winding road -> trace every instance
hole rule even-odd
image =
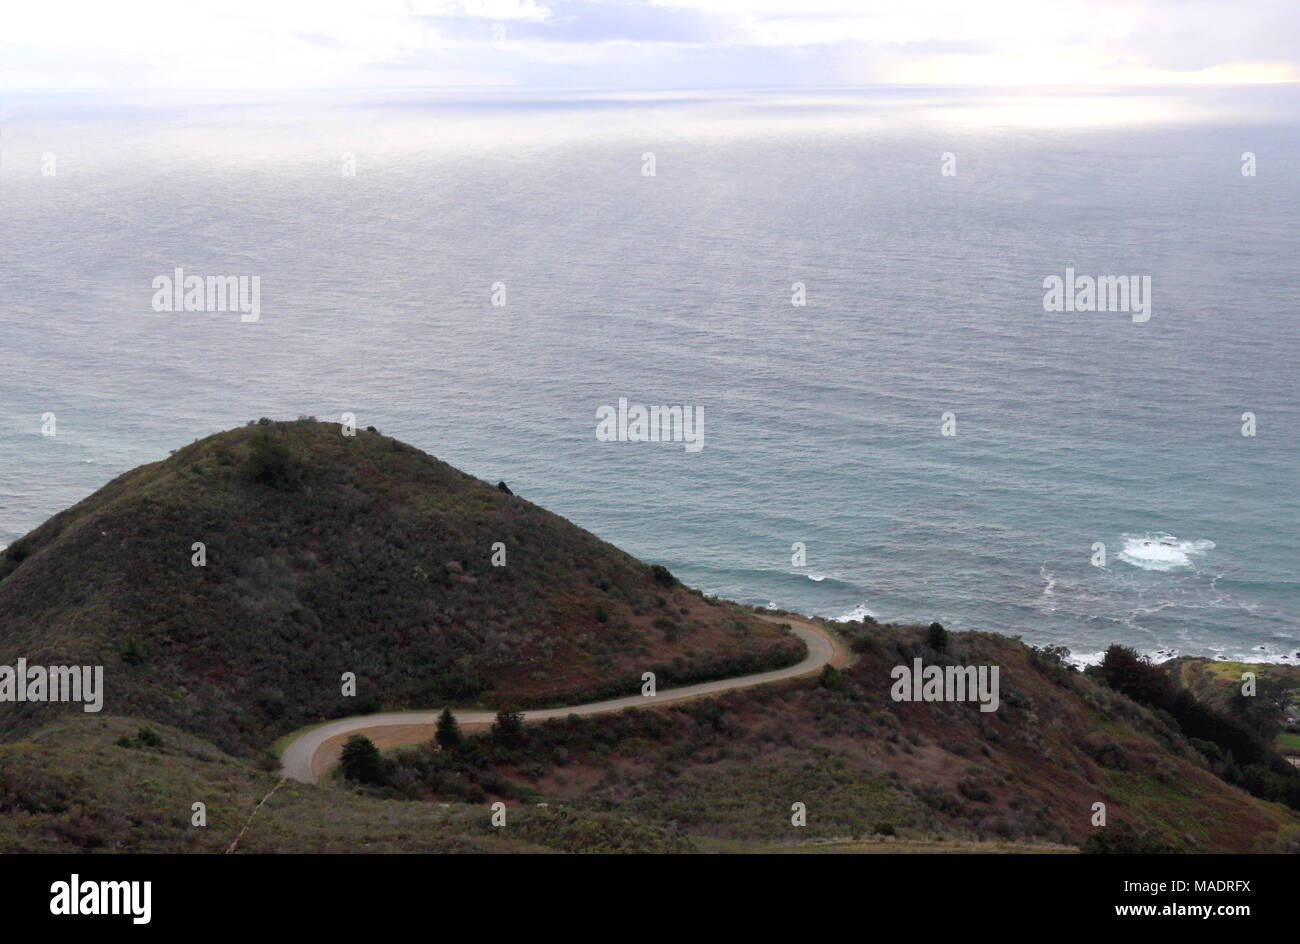
[[[771,622],[786,623],[807,644],[808,654],[802,661],[786,668],[750,675],[712,681],[660,691],[654,696],[634,695],[576,706],[524,712],[524,721],[537,721],[577,715],[592,715],[638,707],[652,707],[813,674],[828,664],[842,666],[848,662],[847,651],[824,629],[811,622],[787,616],[764,618]],[[426,741],[433,736],[441,709],[431,711],[401,712],[357,716],[329,722],[306,731],[288,743],[281,754],[282,776],[306,783],[314,783],[336,762],[342,741],[350,735],[361,733],[383,742],[380,746],[389,747]],[[495,711],[453,711],[460,726],[488,725],[495,720]]]

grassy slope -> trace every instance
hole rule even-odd
[[[357,671],[362,695],[385,692],[371,707],[427,706],[441,700],[578,700],[611,678],[634,678],[650,663],[687,678],[793,655],[775,628],[743,612],[655,582],[647,567],[567,522],[376,433],[345,440],[332,425],[303,422],[237,430],[200,441],[161,463],[134,470],[26,537],[0,559],[0,661],[104,662],[109,682],[108,713],[97,716],[40,706],[0,714],[0,851],[223,851],[278,779],[246,758],[286,730],[361,706],[338,697],[338,673]],[[928,650],[919,627],[879,627],[861,635],[861,655],[837,686],[797,680],[669,708],[546,723],[486,771],[514,805],[506,831],[488,825],[489,788],[475,805],[378,798],[340,786],[281,784],[239,841],[241,851],[915,851],[1025,848],[1021,843],[1076,844],[1088,838],[1092,802],[1107,803],[1111,825],[1127,824],[1189,851],[1255,851],[1298,823],[1296,814],[1225,784],[1165,721],[1097,683],[1046,660],[1012,639],[977,633],[954,634],[946,656]],[[923,659],[1001,665],[1002,709],[985,715],[972,704],[898,704],[889,699],[890,668]],[[293,458],[293,487],[279,489],[248,478],[251,437],[272,433]],[[447,796],[420,779],[431,759],[408,752],[397,792],[429,799]],[[207,542],[209,567],[189,566],[190,543]],[[490,546],[507,543],[509,567],[490,567]],[[143,724],[159,732],[160,747],[143,746],[136,735]],[[122,661],[127,638],[137,638],[143,664]],[[208,827],[189,825],[195,801],[207,803]],[[807,803],[808,826],[790,826],[793,802]],[[868,841],[886,823],[899,838]]]
[[[510,811],[505,829],[492,827],[487,809],[462,805],[420,804],[372,799],[338,788],[287,783],[277,786],[278,778],[176,729],[122,717],[68,715],[22,741],[0,745],[0,852],[225,852],[247,824],[237,852],[375,852],[446,853],[580,851],[690,851],[689,842],[652,828],[633,825],[616,816],[530,809]],[[118,745],[122,737],[134,742],[143,723],[159,735],[157,748]],[[193,803],[206,804],[207,826],[191,826]],[[274,788],[274,792],[254,816],[255,808]]]
[[[839,691],[808,681],[741,692],[662,711],[550,722],[532,731],[529,744],[494,760],[491,773],[505,778],[520,799],[544,798],[589,810],[614,810],[716,842],[861,839],[887,823],[903,842],[923,843],[937,838],[1080,844],[1092,834],[1092,803],[1107,803],[1109,825],[1129,825],[1187,851],[1254,851],[1300,819],[1281,806],[1257,800],[1215,776],[1196,752],[1158,717],[1090,679],[1044,660],[1014,640],[985,634],[954,634],[948,659],[1001,665],[1002,708],[982,715],[974,704],[894,703],[888,696],[891,668],[920,654],[928,663],[942,657],[924,648],[921,628],[880,627]],[[397,785],[409,795],[429,795],[418,775],[431,761],[414,750]],[[807,804],[807,827],[791,827],[790,810],[794,801]]]
[[[244,852],[460,852],[583,851],[892,853],[1065,851],[1088,838],[1092,802],[1106,802],[1111,825],[1127,824],[1189,851],[1257,851],[1270,848],[1280,829],[1300,835],[1300,818],[1282,807],[1257,800],[1212,775],[1194,751],[1159,718],[1090,679],[1044,661],[1012,639],[978,634],[955,634],[947,657],[1001,665],[1003,708],[989,717],[971,705],[895,703],[887,697],[889,668],[923,651],[920,628],[881,627],[837,691],[812,680],[798,680],[673,707],[530,725],[526,744],[510,751],[487,772],[511,789],[461,803],[453,793],[415,789],[424,802],[381,796],[338,783],[279,785],[238,845]],[[179,730],[136,719],[73,714],[21,741],[0,745],[0,851],[224,851],[278,778]],[[506,830],[490,827],[488,805],[501,795],[511,807]],[[145,723],[159,732],[160,747],[140,747],[136,732]],[[208,827],[189,826],[193,802],[207,803]],[[807,826],[790,825],[790,806],[797,801],[807,805]],[[418,747],[401,753],[405,768],[428,753]],[[885,823],[898,834],[894,839],[875,835]]]
[[[638,690],[642,671],[657,670],[661,685],[754,671],[798,661],[803,643],[735,607],[714,603],[683,587],[658,584],[647,566],[567,521],[385,436],[362,431],[350,439],[334,424],[303,421],[241,428],[197,441],[166,460],[131,471],[15,543],[0,558],[0,663],[104,664],[110,711],[177,725],[239,754],[263,750],[276,736],[323,718],[373,710],[446,704],[559,704]],[[287,458],[282,488],[254,481],[250,453],[255,437],[268,435]],[[55,706],[0,707],[0,738],[12,737],[47,721]],[[357,698],[342,698],[340,676],[357,674]],[[206,543],[207,567],[191,566],[191,544]],[[493,543],[506,544],[507,566],[491,566]],[[133,638],[144,661],[137,665],[123,659]]]
[[[1190,689],[1200,700],[1222,709],[1226,708],[1233,695],[1240,690],[1243,673],[1253,672],[1260,678],[1278,678],[1287,682],[1292,692],[1292,704],[1300,703],[1300,667],[1277,664],[1252,664],[1192,657],[1181,657],[1162,664],[1166,671],[1170,673],[1180,686]],[[1293,731],[1280,731],[1273,745],[1276,749],[1286,754],[1300,754],[1300,734]]]

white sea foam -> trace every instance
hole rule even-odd
[[[1101,663],[1104,657],[1104,652],[1099,652],[1089,653],[1078,653],[1072,652],[1065,659],[1066,662],[1081,670],[1091,665],[1097,665]]]
[[[813,574],[808,574],[808,579],[815,582],[819,582],[823,581],[827,579],[825,575]]]
[[[1229,650],[1221,646],[1207,646],[1203,648],[1209,652],[1204,656],[1219,661],[1239,662],[1249,664],[1300,664],[1299,648],[1294,646],[1261,646],[1244,649]],[[1105,655],[1104,651],[1092,652],[1072,652],[1065,660],[1080,669],[1101,663]],[[1157,665],[1184,655],[1180,649],[1173,647],[1160,647],[1139,652]],[[1202,655],[1199,651],[1191,655]]]
[[[1203,555],[1217,546],[1210,540],[1182,541],[1171,535],[1159,534],[1158,535],[1126,536],[1124,546],[1117,558],[1133,566],[1152,571],[1168,571],[1193,565],[1193,558]]]
[[[846,613],[836,618],[839,622],[860,622],[866,617],[876,618],[877,614],[864,603],[856,606]]]

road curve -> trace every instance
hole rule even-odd
[[[636,707],[649,707],[687,700],[710,694],[755,686],[816,673],[826,664],[843,664],[848,656],[826,630],[813,623],[788,617],[762,617],[773,622],[789,623],[793,632],[807,644],[808,654],[801,662],[785,668],[751,675],[712,681],[660,691],[653,698],[638,694],[576,706],[528,711],[523,714],[526,722],[566,717],[570,715],[592,715]],[[428,726],[431,738],[441,709],[431,711],[384,713],[350,717],[326,723],[303,733],[286,746],[281,755],[282,775],[306,784],[317,780],[313,762],[318,751],[328,741],[342,735],[401,725]],[[459,725],[487,724],[495,721],[495,711],[458,710],[453,712]]]

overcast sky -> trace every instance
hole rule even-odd
[[[1167,82],[1286,82],[1300,80],[1300,2],[1293,0],[916,0],[652,0],[640,3],[579,0],[158,0],[36,0],[6,3],[0,22],[0,88],[249,89],[495,85],[534,87],[677,88],[865,85],[877,83],[962,84],[1071,84]]]

